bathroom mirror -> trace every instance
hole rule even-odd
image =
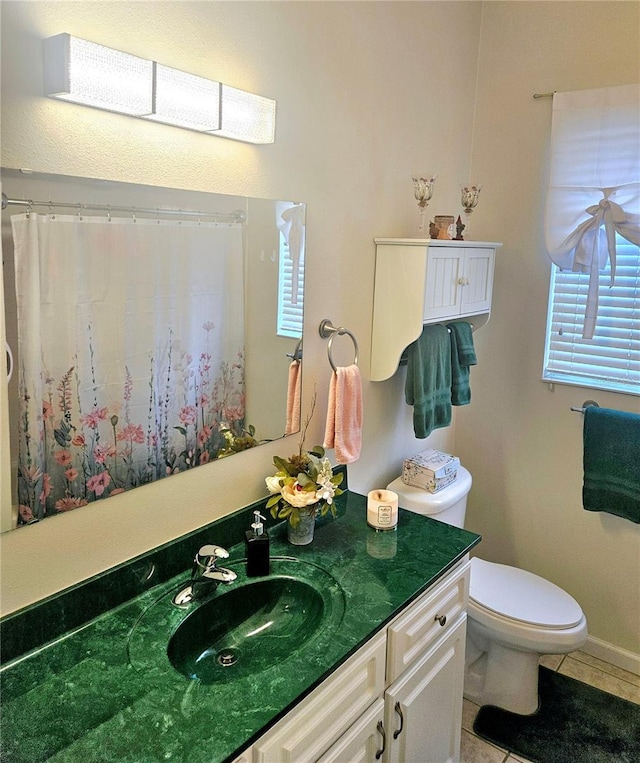
[[[300,202],[278,201],[3,169],[2,242],[8,343],[12,349],[14,368],[9,388],[12,467],[19,510],[18,525],[38,521],[284,436],[299,430],[306,205]]]

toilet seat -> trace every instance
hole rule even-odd
[[[530,626],[554,630],[569,629],[580,624],[584,616],[579,604],[565,591],[549,581],[525,570],[490,562],[474,557],[471,561],[470,598],[476,606],[508,620],[513,620]]]

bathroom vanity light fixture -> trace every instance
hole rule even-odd
[[[207,132],[220,129],[220,83],[187,73],[153,62],[153,112],[144,116],[148,119],[195,130]]]
[[[44,40],[44,83],[46,95],[90,106],[135,116],[150,114],[153,106],[153,62],[65,34],[60,34]]]
[[[47,96],[237,140],[259,144],[274,143],[276,102],[270,99],[91,42],[64,33],[44,40],[44,83]]]

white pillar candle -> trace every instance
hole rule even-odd
[[[398,496],[395,492],[384,489],[379,489],[368,492],[367,505],[367,524],[377,530],[392,530],[396,528],[398,519]]]

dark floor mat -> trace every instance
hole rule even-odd
[[[540,707],[533,716],[520,716],[492,706],[485,706],[480,709],[474,724],[474,733],[490,742],[536,763],[638,763],[640,759],[640,706],[548,669],[541,667],[539,681]]]

